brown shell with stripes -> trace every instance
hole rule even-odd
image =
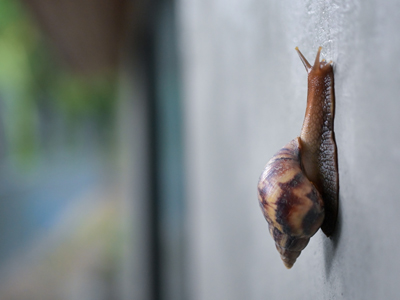
[[[286,267],[291,268],[302,251],[308,243],[311,236],[313,236],[322,224],[324,217],[324,205],[321,196],[315,187],[308,179],[305,175],[301,165],[299,141],[298,137],[279,150],[268,163],[261,177],[258,185],[260,206],[269,225],[270,232],[275,241],[277,248]]]
[[[327,63],[319,60],[321,48],[320,46],[315,62],[312,67],[297,48],[296,49],[308,73],[308,90],[306,114],[300,136],[294,139],[276,153],[268,163],[261,175],[258,185],[258,195],[260,206],[269,226],[270,233],[274,240],[285,266],[290,269],[293,265],[303,249],[307,246],[310,238],[321,228],[327,236],[333,235],[336,223],[338,204],[338,173],[336,144],[333,128],[335,101],[332,63]]]

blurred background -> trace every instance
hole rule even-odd
[[[394,14],[400,10],[400,2],[393,0],[313,0],[280,1],[264,0],[0,0],[0,300],[136,300],[397,299],[399,294],[400,262],[392,249],[399,249],[398,182],[400,174],[400,124],[399,120],[400,70],[396,58],[400,52],[400,19]],[[272,155],[300,133],[307,97],[307,75],[295,51],[297,45],[310,62],[322,45],[322,58],[334,61],[336,106],[335,126],[340,180],[339,219],[336,231],[331,240],[318,231],[289,272],[283,266],[258,205],[256,187],[261,170]]]
[[[155,300],[163,292],[182,297],[182,230],[182,151],[180,129],[179,95],[173,6],[169,1],[149,2],[118,0],[41,1],[5,0],[0,3],[0,258],[0,299],[144,299],[151,295]],[[168,279],[163,281],[161,269],[168,273]]]

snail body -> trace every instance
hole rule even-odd
[[[259,179],[258,188],[258,196],[261,209],[269,225],[269,231],[275,241],[276,247],[286,267],[291,268],[302,251],[307,245],[311,237],[317,232],[320,227],[327,236],[331,235],[335,228],[338,204],[338,179],[337,152],[333,127],[335,99],[332,62],[320,61],[320,46],[315,61],[312,67],[298,49],[296,49],[308,73],[308,91],[306,112],[300,136],[294,139],[277,152],[267,164]]]

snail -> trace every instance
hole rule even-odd
[[[338,177],[337,150],[333,126],[335,105],[334,84],[332,61],[328,63],[324,60],[320,61],[321,46],[318,50],[314,65],[310,65],[297,47],[295,48],[308,74],[308,89],[306,113],[300,136],[294,139],[277,152],[267,164],[258,182],[258,196],[260,207],[269,226],[270,233],[274,240],[278,251],[285,266],[290,269],[313,235],[317,232],[320,227],[327,237],[331,236],[334,231],[337,217],[338,205]]]

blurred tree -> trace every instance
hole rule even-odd
[[[49,43],[37,27],[24,7],[19,1],[11,0],[2,0],[0,6],[0,160],[10,158],[25,166],[33,162],[49,147],[55,143],[67,143],[85,135],[90,135],[89,139],[93,140],[105,138],[111,127],[114,109],[115,85],[115,75],[112,70],[105,73],[98,73],[89,77],[73,73],[58,61]]]

